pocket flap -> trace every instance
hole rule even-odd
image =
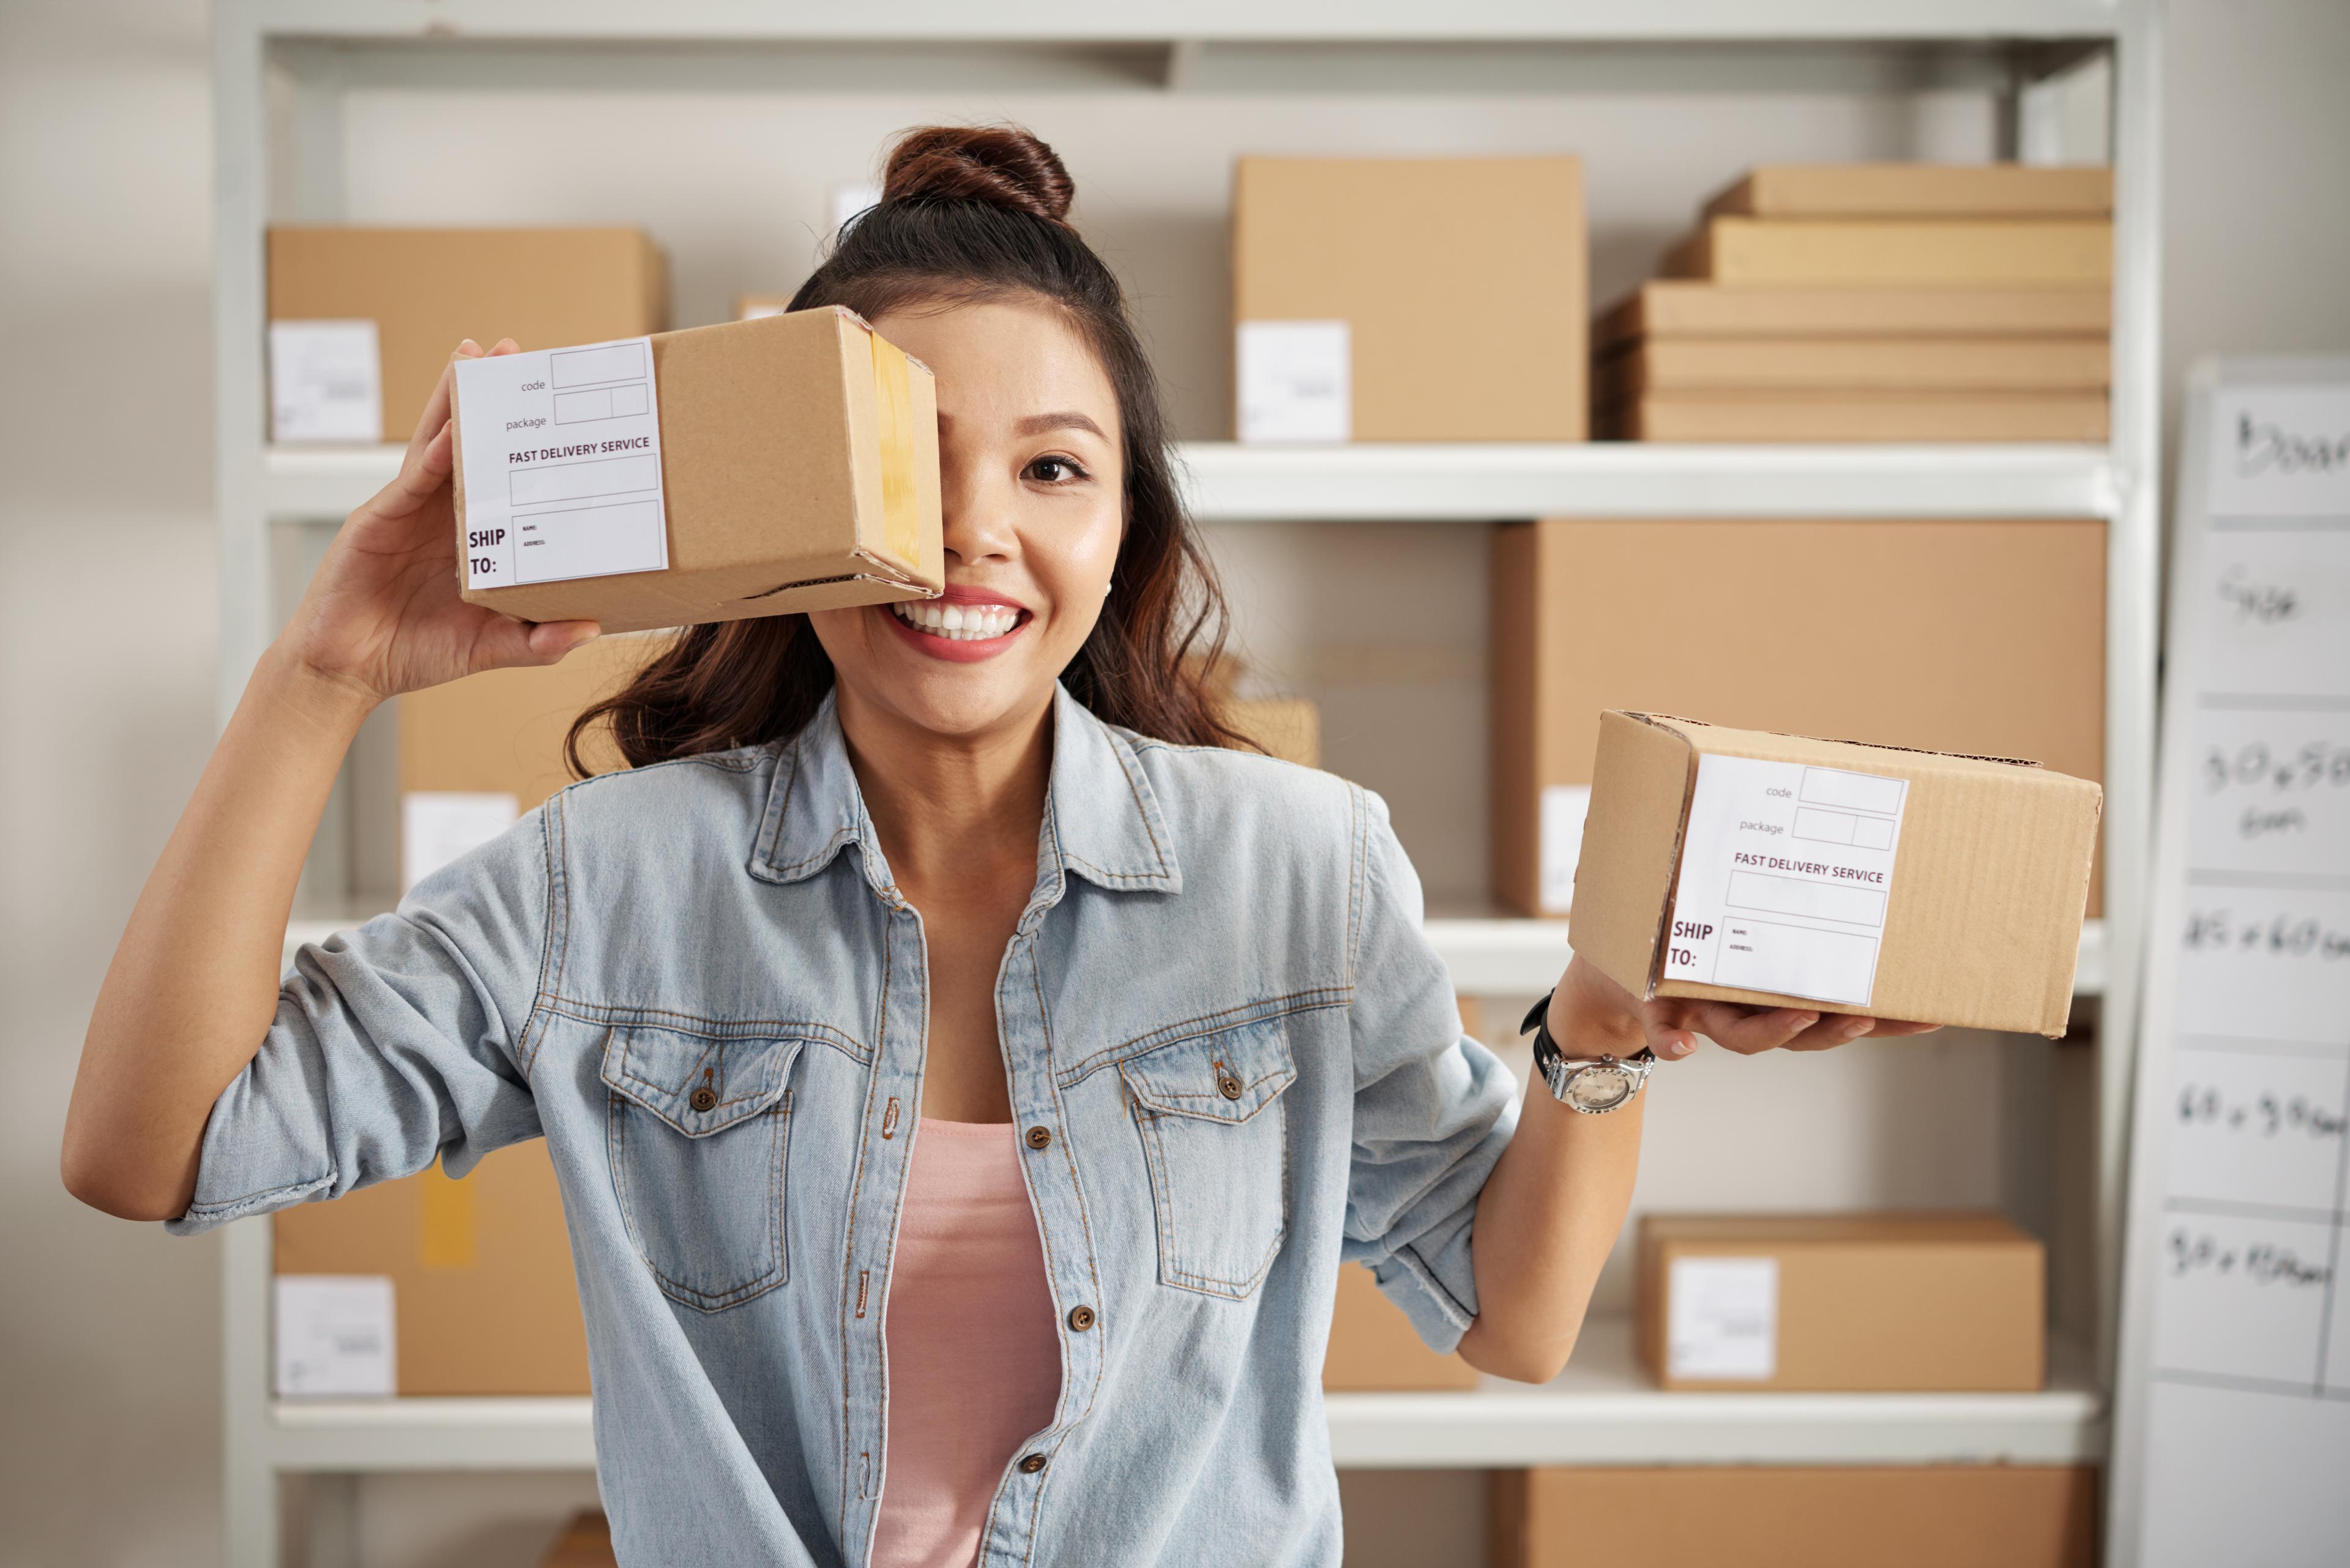
[[[655,1115],[688,1137],[703,1137],[771,1108],[782,1096],[791,1066],[805,1042],[795,1038],[763,1037],[724,1038],[654,1026],[615,1024],[605,1044],[599,1076],[611,1089]]]
[[[1125,1061],[1119,1070],[1134,1097],[1155,1112],[1230,1122],[1246,1121],[1277,1096],[1296,1077],[1283,1019],[1276,1017],[1171,1044]]]

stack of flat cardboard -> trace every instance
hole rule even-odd
[[[2103,441],[2108,427],[2112,179],[2106,167],[1870,165],[1762,165],[1710,202],[1699,227],[1667,256],[1667,280],[1650,283],[1600,317],[1594,333],[1596,433],[1616,439],[1697,441]]]

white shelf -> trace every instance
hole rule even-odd
[[[1534,996],[1555,984],[1572,957],[1565,921],[1513,917],[1438,918],[1426,919],[1423,929],[1451,971],[1456,990],[1470,996]],[[2101,995],[2105,981],[2105,927],[2100,919],[2085,922],[2074,986],[2076,997]],[[284,963],[290,965],[295,949],[306,941],[321,941],[336,931],[352,929],[376,911],[361,910],[338,919],[314,919],[289,922],[285,940]]]
[[[1541,516],[2111,517],[2119,504],[2114,465],[2103,448],[2063,445],[1966,446],[1711,446],[1649,443],[1370,443],[1321,447],[1191,442],[1180,447],[1181,471],[1193,514],[1204,521],[1488,521]],[[396,474],[401,447],[270,447],[264,473],[265,507],[273,517],[310,520],[340,518]]]
[[[2079,1356],[2059,1343],[2050,1387],[2034,1394],[1692,1394],[1659,1391],[1636,1365],[1626,1319],[1596,1319],[1586,1325],[1573,1365],[1553,1384],[1535,1387],[1487,1377],[1474,1392],[1331,1394],[1326,1399],[1332,1454],[1340,1468],[1504,1468],[1523,1465],[2090,1463],[2104,1457],[2106,1401],[2078,1373]],[[587,1469],[595,1463],[590,1404],[586,1398],[437,1398],[272,1404],[267,1420],[269,1465],[278,1472],[356,1473],[390,1471]]]

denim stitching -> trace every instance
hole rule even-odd
[[[663,1107],[674,1104],[679,1091],[633,1073],[628,1066],[628,1049],[625,1036],[621,1043],[621,1058],[614,1072],[632,1084],[641,1085],[652,1098],[632,1093],[623,1085],[599,1069],[599,1076],[604,1083],[687,1137],[703,1137],[723,1131],[748,1118],[748,1114],[738,1116],[724,1123],[707,1126],[696,1132]],[[787,1085],[791,1070],[798,1056],[797,1048],[780,1053],[780,1068],[769,1064],[768,1071],[777,1081],[720,1102],[709,1112],[696,1114],[712,1117],[726,1106],[750,1101],[770,1106],[778,1096],[778,1084]],[[779,1045],[800,1046],[804,1042],[787,1040],[774,1042]],[[608,1032],[605,1060],[609,1063]],[[714,1050],[725,1042],[711,1042]],[[696,1063],[708,1059],[707,1051]],[[788,1096],[786,1085],[780,1092]]]
[[[1351,986],[1307,989],[1263,999],[1169,1024],[1097,1052],[1059,1075],[1060,1087],[1071,1087],[1095,1072],[1167,1046],[1246,1024],[1295,1013],[1346,1006],[1351,999]]]
[[[1362,787],[1349,783],[1350,824],[1350,844],[1346,979],[1350,987],[1356,982],[1363,923],[1362,913],[1368,870],[1368,821],[1367,800]]]
[[[568,962],[569,888],[567,874],[567,819],[559,791],[547,804],[540,817],[546,880],[546,912],[539,971],[535,979],[535,995],[518,1048],[525,1081],[529,1082],[548,1030],[546,1003],[560,991],[562,968]],[[551,988],[547,981],[550,964],[556,969],[556,982]]]
[[[600,1004],[561,996],[549,996],[547,1011],[588,1023],[615,1024],[632,1023],[719,1040],[777,1038],[795,1039],[832,1045],[862,1064],[872,1060],[873,1048],[844,1032],[815,1020],[717,1020],[679,1011],[619,1004]],[[697,1030],[659,1021],[676,1020],[704,1026]]]
[[[186,1219],[215,1218],[247,1206],[276,1203],[291,1194],[314,1192],[331,1187],[338,1180],[338,1173],[332,1169],[322,1177],[250,1192],[233,1199],[192,1201],[184,1215]]]
[[[1245,1281],[1226,1281],[1184,1268],[1172,1258],[1175,1207],[1180,1199],[1172,1190],[1171,1173],[1166,1162],[1159,1114],[1134,1116],[1143,1135],[1156,1219],[1159,1225],[1160,1280],[1169,1285],[1235,1300],[1246,1299],[1263,1281],[1286,1237],[1289,1214],[1286,1099],[1277,1095],[1266,1102],[1281,1110],[1281,1216],[1265,1258]],[[1133,1083],[1121,1072],[1120,1077],[1130,1090]],[[1223,1122],[1227,1126],[1243,1125],[1241,1121]]]
[[[851,1344],[846,1269],[855,1266],[858,1209],[866,1161],[866,1139],[861,1130],[871,1123],[875,1096],[879,1087],[880,1073],[877,1070],[868,1075],[868,1087],[847,1206],[847,1218],[842,1288],[838,1304],[841,1355],[842,1451],[845,1455],[850,1442],[853,1414],[850,1386]],[[890,949],[894,939],[895,919],[884,917],[881,960],[882,987],[879,1003],[877,1041],[886,1043],[892,967]],[[839,1539],[845,1542],[849,1539],[847,1512],[848,1501],[847,1466],[842,1466],[838,1526]],[[886,1417],[886,1386],[883,1410]]]

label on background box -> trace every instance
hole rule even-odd
[[[512,794],[411,791],[401,795],[401,890],[403,894],[424,877],[504,832],[519,819],[519,799]]]
[[[1665,977],[1864,1007],[1870,1002],[1906,798],[1907,780],[1763,759],[1701,754],[1693,787],[1661,973]]]
[[[380,442],[382,438],[380,355],[377,324],[372,319],[272,321],[268,327],[273,440],[279,442]]]
[[[1238,326],[1236,350],[1239,440],[1251,442],[1342,442],[1351,440],[1351,343],[1349,325],[1343,320],[1246,321]]]
[[[1544,787],[1540,794],[1538,832],[1538,907],[1544,913],[1567,913],[1572,903],[1581,843],[1591,796],[1589,785],[1558,785]]]
[[[391,1397],[397,1393],[394,1286],[391,1278],[380,1276],[280,1275],[274,1280],[276,1391],[280,1397]]]
[[[475,589],[663,569],[668,565],[657,394],[650,337],[598,344],[456,361],[465,501],[466,586]]]
[[[1680,1257],[1670,1260],[1669,1287],[1668,1376],[1677,1378],[1766,1381],[1775,1374],[1779,1271],[1775,1257]]]

